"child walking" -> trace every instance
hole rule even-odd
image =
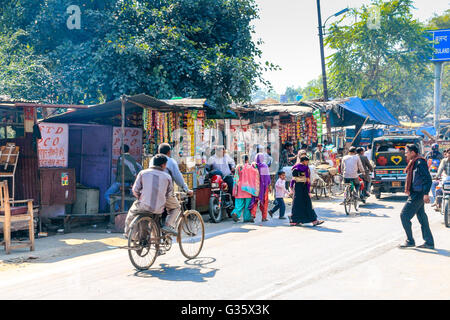
[[[269,211],[269,215],[273,218],[273,214],[277,211],[280,210],[279,215],[279,219],[286,219],[285,215],[285,211],[286,207],[284,201],[284,197],[290,194],[285,187],[286,183],[286,176],[285,172],[279,170],[278,175],[278,179],[275,185],[275,207],[274,207]]]

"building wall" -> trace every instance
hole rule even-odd
[[[17,165],[15,177],[15,200],[33,199],[35,204],[40,204],[40,191],[38,171],[38,165],[37,142],[33,144],[33,133],[26,133],[25,137],[21,138],[2,140],[0,140],[0,145],[4,145],[8,142],[14,142],[19,148],[19,159]],[[8,179],[8,184],[12,184],[11,179]]]
[[[104,212],[110,209],[103,195],[109,187],[111,183],[112,141],[112,126],[81,124],[69,124],[69,168],[75,168],[76,174],[76,181],[87,187],[99,189],[99,210]]]

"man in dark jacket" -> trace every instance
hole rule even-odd
[[[364,148],[360,147],[356,149],[356,151],[360,158],[364,169],[365,171],[362,177],[365,183],[364,184],[364,189],[362,193],[362,196],[367,197],[369,196],[371,179],[371,172],[373,172],[373,168],[369,160],[364,154]]]
[[[424,204],[430,202],[428,194],[431,188],[432,180],[431,176],[429,172],[426,160],[419,155],[419,151],[416,145],[412,144],[407,145],[405,154],[408,161],[408,165],[406,169],[407,175],[405,188],[405,192],[408,196],[408,199],[401,213],[401,218],[402,224],[407,236],[407,241],[399,246],[401,248],[415,247],[415,242],[413,236],[411,224],[411,220],[416,214],[422,229],[422,235],[425,241],[425,243],[417,247],[420,248],[434,249],[434,240],[429,225],[428,219],[424,209]]]

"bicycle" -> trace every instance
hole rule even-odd
[[[344,192],[344,206],[346,214],[348,215],[350,214],[352,205],[354,206],[356,212],[358,213],[359,211],[359,205],[360,197],[358,192],[356,191],[355,186],[353,182],[349,183],[344,183],[345,187]]]
[[[164,254],[171,249],[173,235],[162,230],[161,219],[161,214],[143,213],[135,217],[131,223],[127,246],[129,258],[134,267],[139,270],[148,270],[153,264],[158,256]],[[180,192],[176,194],[180,202],[182,209],[176,220],[177,239],[182,255],[189,259],[194,259],[199,255],[203,246],[205,235],[205,231],[204,222],[199,212],[195,210],[187,210],[187,204],[189,200],[186,193]]]

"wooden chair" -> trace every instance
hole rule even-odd
[[[3,231],[4,241],[0,245],[4,245],[6,253],[9,254],[11,249],[24,248],[29,247],[30,251],[34,251],[35,246],[34,241],[34,232],[33,209],[33,200],[22,200],[16,201],[10,200],[9,195],[8,184],[6,180],[0,181],[0,220],[3,224]],[[11,241],[11,224],[19,221],[28,221],[29,231],[29,241]],[[28,205],[16,206],[12,206],[19,203],[25,203]]]
[[[0,168],[3,166],[4,171],[0,172],[0,179],[7,178],[12,178],[12,200],[14,200],[15,194],[15,174],[18,161],[19,157],[19,147],[15,146],[15,144],[11,143],[7,143],[7,146],[0,146]]]

